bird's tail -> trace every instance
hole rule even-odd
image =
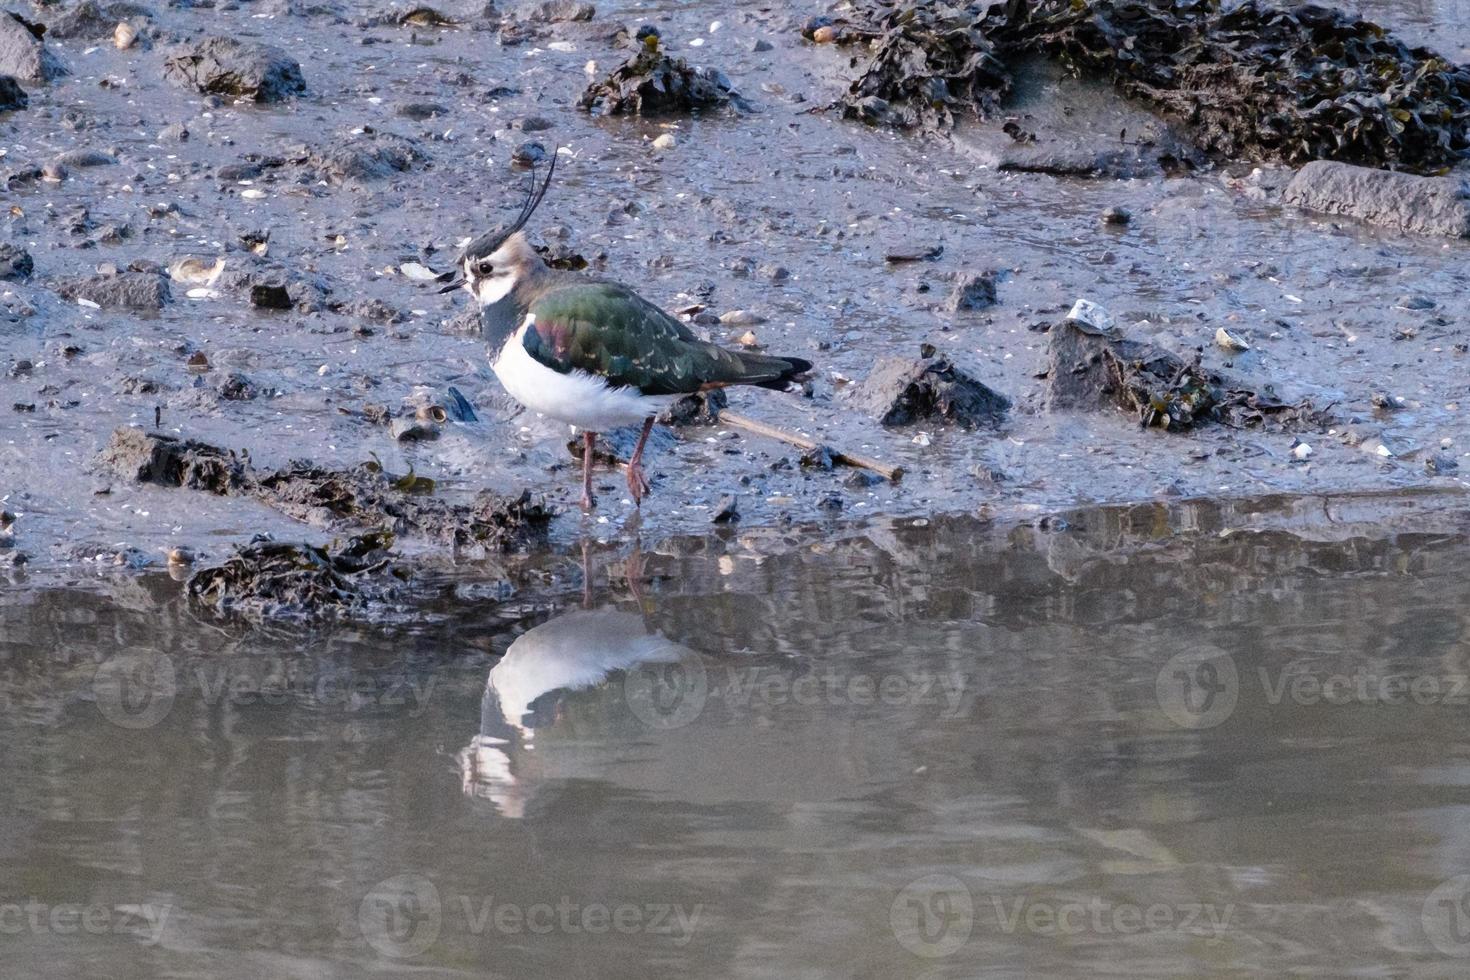
[[[766,373],[773,369],[777,372],[776,376],[763,380],[751,382],[756,386],[773,390],[784,391],[794,383],[801,382],[812,369],[812,363],[801,358],[744,354],[742,358],[754,373],[759,372]]]

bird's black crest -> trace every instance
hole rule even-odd
[[[466,258],[481,258],[494,252],[512,235],[523,228],[546,195],[553,178],[558,153],[553,151],[545,179],[537,188],[533,171],[531,188],[518,216],[509,226],[502,226],[477,237],[466,246],[460,256],[461,262]]]

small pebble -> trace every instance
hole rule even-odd
[[[677,146],[677,142],[674,136],[669,133],[664,133],[652,141],[652,145],[655,149],[662,150],[669,150],[673,149]]]
[[[1101,220],[1105,225],[1126,226],[1131,222],[1131,212],[1124,207],[1112,206],[1102,212]]]

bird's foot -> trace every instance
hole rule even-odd
[[[640,463],[634,462],[627,465],[627,481],[630,492],[636,505],[641,505],[641,500],[651,491],[651,486]]]
[[[581,499],[581,508],[584,513],[591,513],[595,508],[595,497],[589,493],[584,493]]]

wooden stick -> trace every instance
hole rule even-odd
[[[814,440],[723,409],[719,414],[719,422],[807,450],[813,450],[825,445]],[[893,466],[865,457],[841,451],[830,446],[826,446],[834,462],[871,471],[879,474],[891,482],[898,482],[905,472],[901,466]]]

